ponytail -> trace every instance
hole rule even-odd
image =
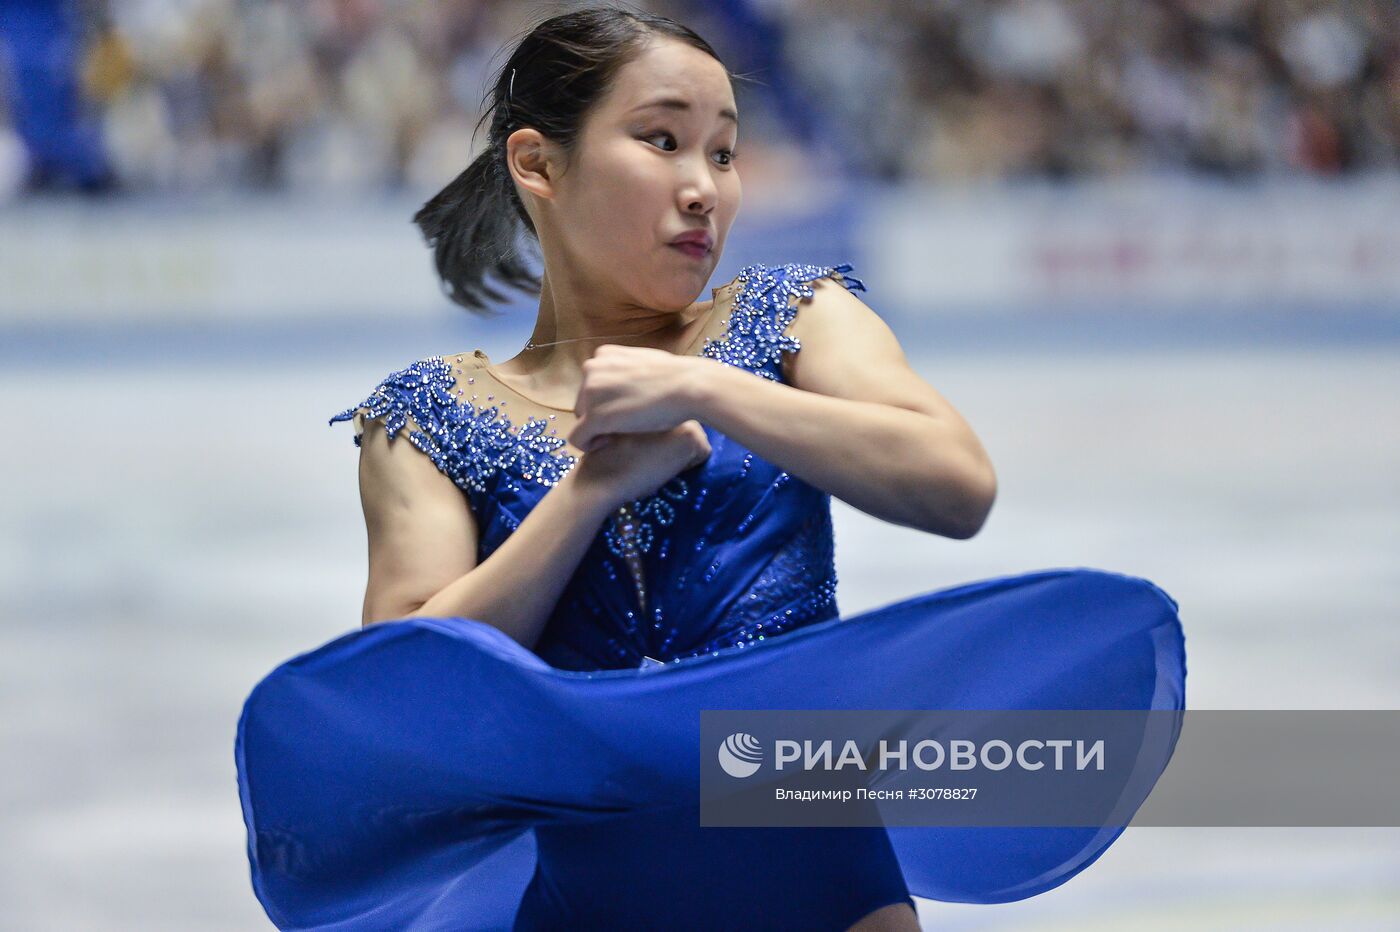
[[[501,302],[507,297],[485,283],[489,273],[506,285],[538,295],[541,280],[529,269],[519,248],[522,226],[534,232],[505,164],[504,152],[492,141],[461,174],[420,208],[413,219],[432,250],[443,293],[453,301],[484,317],[489,302]]]

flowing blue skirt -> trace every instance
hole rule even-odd
[[[870,909],[915,897],[992,904],[1031,897],[1065,882],[1100,857],[1124,828],[995,827],[699,828],[700,709],[1184,709],[1185,640],[1173,599],[1146,579],[1079,567],[1000,577],[928,593],[843,619],[831,619],[764,641],[655,667],[599,671],[557,670],[489,624],[461,618],[407,619],[356,630],[282,663],[252,689],[238,722],[235,753],[254,892],[279,929],[493,930],[532,927],[845,928]]]

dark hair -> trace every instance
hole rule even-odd
[[[505,139],[520,126],[532,126],[571,155],[588,109],[603,96],[620,67],[635,58],[654,35],[681,40],[720,60],[714,49],[694,31],[664,16],[613,6],[595,6],[548,17],[530,27],[494,78],[478,127],[490,118],[487,144],[467,169],[421,207],[413,217],[432,250],[445,295],[481,316],[489,316],[486,299],[501,301],[505,297],[485,284],[488,274],[521,291],[537,294],[542,282],[527,266],[519,246],[522,229],[538,243],[538,237],[505,163]]]

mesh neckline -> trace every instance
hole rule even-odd
[[[498,374],[494,365],[485,352],[478,348],[470,354],[480,362],[479,370],[488,374],[494,384],[507,390],[517,397],[544,410],[558,414],[574,414],[574,409],[548,405],[529,396],[514,387]],[[718,339],[721,334],[712,332],[717,329],[716,324],[715,310],[720,307],[718,293],[726,288],[730,288],[738,283],[737,278],[725,285],[712,290],[716,303],[710,312],[712,316],[701,329],[699,333],[683,351],[675,354],[682,356],[703,356],[703,348],[710,339]],[[737,303],[737,287],[731,291],[727,306],[720,315],[726,328]]]

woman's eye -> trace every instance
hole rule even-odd
[[[674,138],[670,133],[660,132],[649,134],[643,138],[650,140],[660,137],[665,137],[669,139],[674,143]]]
[[[724,160],[719,164],[728,165],[735,159],[737,154],[733,149],[726,148],[718,151],[717,154],[723,156]],[[675,141],[675,137],[669,132],[657,132],[646,134],[642,138],[648,141],[663,137],[670,140],[674,145]],[[673,149],[666,149],[663,151],[676,151]]]

